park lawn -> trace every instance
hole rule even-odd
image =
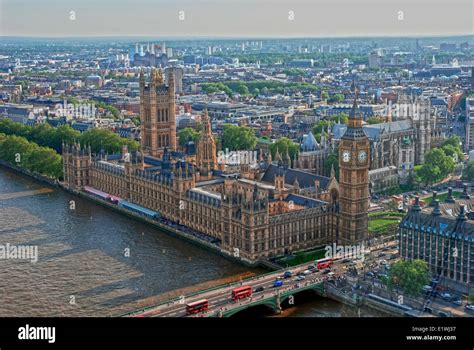
[[[446,193],[440,194],[437,195],[437,199],[441,202],[440,203],[444,201],[447,197],[448,195],[447,191]],[[429,197],[425,197],[422,199],[426,206],[430,204],[432,200],[432,196],[427,196]],[[461,194],[461,192],[453,191],[452,193],[454,198],[459,198]]]
[[[398,224],[401,219],[399,218],[391,217],[387,217],[389,218],[378,218],[369,220],[369,229],[368,227],[369,232],[376,233],[384,233],[386,230],[394,225],[398,225]]]
[[[282,266],[289,266],[289,267],[309,262],[314,262],[314,261],[325,257],[326,249],[318,249],[316,250],[296,253],[293,255],[279,259],[275,262]]]

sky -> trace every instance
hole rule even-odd
[[[307,37],[368,36],[441,36],[474,34],[474,0],[284,0],[63,0],[0,0],[0,36],[53,37],[83,37],[96,36],[131,37],[136,36],[145,37]]]

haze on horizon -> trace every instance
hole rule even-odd
[[[472,0],[319,0],[121,0],[0,0],[0,36],[50,37],[269,37],[408,36],[436,36],[469,35],[474,33],[474,8]]]

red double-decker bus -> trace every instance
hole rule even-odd
[[[249,297],[252,295],[252,287],[250,286],[243,286],[232,290],[232,298],[234,301],[237,300],[244,298]]]
[[[317,267],[319,270],[322,269],[327,268],[333,265],[333,259],[331,258],[324,258],[316,261],[317,265]]]
[[[188,314],[188,315],[197,313],[207,311],[209,306],[209,303],[207,299],[203,299],[198,301],[186,304],[186,314]]]

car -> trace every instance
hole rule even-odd
[[[348,258],[346,258],[342,260],[342,263],[348,263],[352,262],[352,260]]]
[[[283,276],[286,280],[286,278],[291,278],[293,274],[292,273],[291,271],[285,271]]]
[[[426,285],[422,287],[422,290],[426,292],[430,292],[434,289],[430,286],[428,285]]]
[[[446,300],[450,300],[452,299],[452,295],[450,293],[446,292],[442,292],[440,295],[442,299]]]
[[[277,279],[274,281],[273,288],[279,287],[283,285],[283,281],[279,279]]]
[[[297,276],[305,275],[304,274],[304,272],[303,271],[299,271],[297,274]]]
[[[373,278],[375,277],[375,274],[373,272],[369,271],[368,273],[367,271],[367,276]]]
[[[322,273],[324,274],[328,274],[332,271],[329,269],[324,270]]]
[[[311,271],[312,270],[318,269],[313,265],[309,265],[307,269]]]
[[[440,311],[439,314],[438,312],[439,317],[449,317],[449,315],[445,312]]]
[[[469,311],[474,311],[474,305],[472,304],[466,304],[464,308]]]
[[[303,271],[304,276],[305,275],[307,275],[311,274],[311,271],[310,270],[307,270]]]
[[[333,277],[335,275],[334,272],[330,272],[326,275],[329,277]]]
[[[390,247],[385,247],[381,250],[383,251],[387,251],[393,249]]]
[[[303,275],[299,275],[301,276],[297,276],[296,281],[300,281],[305,280],[306,277]]]
[[[435,284],[438,284],[439,283],[439,279],[435,277],[431,279],[431,282]]]
[[[258,286],[260,287],[255,288],[254,293],[256,293],[264,291],[265,288],[262,286]]]
[[[380,264],[385,265],[387,265],[387,261],[383,259],[381,261],[380,259]]]
[[[453,298],[455,299],[451,300],[451,303],[456,306],[462,306],[462,300],[458,298]]]

